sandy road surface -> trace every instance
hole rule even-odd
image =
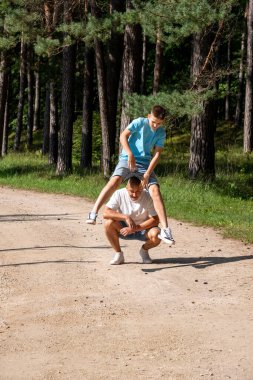
[[[91,205],[80,198],[58,195],[51,195],[0,188],[0,380],[15,379],[69,379],[73,380],[122,379],[127,380],[180,379],[226,379],[253,380],[253,246],[225,239],[211,229],[195,227],[176,221],[170,221],[177,243],[172,249],[163,243],[152,252],[154,263],[150,265],[139,264],[138,250],[141,242],[124,242],[123,248],[127,263],[121,266],[108,266],[112,253],[104,236],[102,224],[87,226],[83,219]]]

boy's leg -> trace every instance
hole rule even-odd
[[[154,184],[149,186],[149,192],[154,203],[154,207],[158,215],[161,225],[163,229],[167,228],[168,226],[166,211],[162,197],[159,186],[156,184]]]
[[[114,192],[120,185],[122,181],[122,177],[120,176],[113,176],[101,191],[96,201],[92,210],[89,214],[88,218],[85,223],[91,224],[95,224],[96,222],[97,213],[104,203]]]
[[[172,234],[171,230],[168,226],[166,211],[161,193],[158,184],[151,184],[149,187],[149,192],[154,203],[154,207],[157,213],[162,227],[161,232],[158,237],[168,244],[171,245],[175,244],[175,242],[172,236]]]

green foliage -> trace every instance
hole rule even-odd
[[[128,113],[130,117],[134,118],[141,115],[145,115],[150,112],[151,109],[154,104],[159,104],[163,106],[167,111],[169,115],[169,119],[172,118],[177,118],[186,116],[190,117],[195,115],[201,113],[203,109],[203,102],[214,96],[213,91],[208,91],[201,93],[191,90],[181,93],[177,91],[173,91],[170,93],[164,92],[160,92],[155,95],[145,96],[140,95],[136,94],[128,95],[126,97],[128,105]]]

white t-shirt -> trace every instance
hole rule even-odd
[[[106,206],[111,209],[130,216],[137,225],[147,220],[151,216],[156,216],[157,214],[154,208],[153,202],[151,197],[148,191],[144,189],[141,194],[139,198],[135,201],[131,199],[128,193],[126,188],[122,188],[124,189],[117,190],[112,196]]]

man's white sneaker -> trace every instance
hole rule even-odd
[[[152,260],[149,255],[148,251],[144,250],[141,246],[141,248],[139,252],[140,255],[142,259],[142,262],[145,264],[151,264],[152,262]]]
[[[119,252],[115,253],[115,254],[113,258],[110,262],[111,265],[119,265],[124,263],[124,257],[123,252]]]
[[[166,243],[170,245],[170,246],[174,244],[175,244],[175,242],[172,236],[172,233],[170,228],[168,227],[165,229],[161,229],[161,231],[159,235],[157,236]]]

